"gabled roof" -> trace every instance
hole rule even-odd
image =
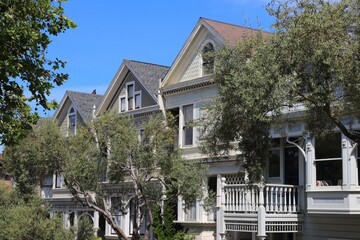
[[[143,62],[132,60],[124,59],[122,63],[109,86],[101,102],[96,114],[104,112],[110,103],[112,98],[114,97],[117,91],[121,86],[128,72],[131,71],[138,81],[140,83],[153,99],[157,103],[157,92],[159,88],[159,81],[164,78],[168,71],[169,67],[161,65]]]
[[[169,67],[160,65],[142,62],[138,61],[130,60],[124,60],[124,64],[126,64],[130,70],[141,83],[146,86],[146,88],[152,96],[157,96],[157,91],[159,88],[159,80],[164,78],[169,69]]]
[[[85,123],[87,123],[91,121],[93,112],[93,108],[94,104],[97,108],[98,107],[101,101],[102,97],[102,95],[85,93],[72,91],[66,91],[66,92],[61,102],[59,107],[55,113],[54,116],[55,120],[56,119],[64,104],[67,99],[69,98],[72,103],[75,107],[80,115],[83,119]]]
[[[265,32],[258,30],[227,23],[222,22],[204,18],[200,17],[197,23],[175,59],[169,71],[161,85],[163,87],[169,84],[169,79],[171,79],[178,66],[181,65],[183,59],[190,56],[188,54],[194,51],[194,43],[199,40],[202,31],[206,31],[213,35],[217,43],[221,45],[226,43],[232,45],[241,39],[248,38],[255,35],[260,33],[270,37],[271,33]]]
[[[264,32],[256,29],[254,29],[245,27],[213,20],[208,19],[204,18],[200,18],[200,20],[202,19],[205,24],[206,24],[218,33],[224,40],[230,44],[234,44],[241,39],[247,38],[255,35],[261,32],[267,35],[271,33]]]

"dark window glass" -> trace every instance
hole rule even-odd
[[[280,151],[279,149],[275,149],[270,151],[269,162],[269,177],[280,177]]]
[[[126,110],[126,99],[125,98],[121,98],[120,102],[121,100],[121,112],[127,111]]]
[[[316,181],[317,179],[316,185],[319,186],[340,185],[342,184],[342,161],[340,160],[333,160],[329,161],[316,161]]]
[[[207,75],[213,73],[214,67],[214,58],[213,54],[214,50],[214,46],[210,43],[207,43],[204,47],[202,52],[203,52],[202,56],[203,60],[203,71],[204,75]]]
[[[135,95],[135,108],[137,109],[141,107],[141,99],[140,94],[141,93]]]
[[[132,110],[133,108],[133,103],[134,99],[133,101],[134,95],[134,87],[131,83],[131,85],[128,85],[127,89],[128,99],[128,110]]]
[[[341,134],[339,133],[329,133],[322,137],[317,137],[315,140],[315,158],[318,159],[339,158],[341,158],[342,154],[341,149]]]
[[[192,145],[193,143],[193,129],[190,125],[193,120],[193,105],[187,105],[183,107],[184,121],[184,145]]]

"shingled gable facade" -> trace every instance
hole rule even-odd
[[[178,200],[177,222],[190,229],[195,235],[197,240],[243,239],[248,240],[260,239],[281,240],[297,239],[344,240],[358,239],[360,235],[360,189],[357,147],[343,135],[336,131],[323,139],[315,139],[307,135],[302,119],[303,108],[285,114],[289,122],[284,121],[282,125],[271,130],[270,134],[275,139],[264,175],[266,184],[247,185],[246,180],[246,173],[235,161],[236,152],[232,152],[227,158],[214,160],[209,163],[209,176],[206,188],[214,190],[217,196],[216,205],[212,212],[205,212],[201,202],[194,203],[190,209],[185,209],[182,199]],[[134,115],[138,122],[146,120],[149,115],[167,111],[171,112],[178,120],[178,145],[182,150],[184,159],[201,160],[206,158],[198,149],[198,130],[187,123],[204,115],[202,107],[209,102],[217,93],[216,85],[212,82],[207,60],[202,53],[209,50],[216,50],[224,44],[233,44],[237,41],[260,33],[259,31],[213,20],[200,18],[170,68],[162,66],[129,60],[124,60],[101,101],[96,103],[96,114],[93,108],[87,108],[87,114],[81,113],[82,109],[76,102],[76,98],[70,96],[72,92],[67,92],[55,117],[66,135],[75,132],[70,126],[74,125],[70,110],[72,105],[77,116],[96,116],[108,111]],[[55,175],[50,193],[44,196],[53,206],[53,211],[63,211],[65,223],[69,221],[72,211],[76,219],[86,211],[93,218],[95,228],[101,228],[106,239],[114,237],[108,225],[100,219],[97,213],[79,206],[75,206],[65,189],[55,189],[59,185]],[[120,224],[130,237],[131,229],[131,210],[128,215],[119,217]],[[360,127],[359,122],[354,122],[353,127]],[[303,140],[303,144],[299,144],[299,140]]]

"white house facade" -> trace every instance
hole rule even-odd
[[[270,157],[264,171],[265,183],[248,185],[247,174],[236,162],[236,152],[231,152],[228,157],[209,161],[209,176],[205,188],[200,190],[212,189],[216,194],[216,205],[212,211],[205,211],[202,201],[195,202],[190,209],[186,209],[183,200],[179,198],[177,208],[177,221],[196,236],[196,240],[217,240],[226,239],[253,240],[258,239],[281,240],[360,240],[360,183],[358,146],[349,140],[336,129],[322,138],[315,139],[307,133],[301,117],[304,110],[300,108],[285,115],[292,121],[286,121],[269,132],[273,139]],[[174,115],[178,124],[178,145],[182,150],[184,158],[191,160],[202,160],[207,158],[199,150],[199,131],[188,123],[205,115],[203,108],[217,93],[217,87],[212,80],[204,52],[215,50],[225,44],[234,44],[236,41],[262,33],[256,30],[203,18],[200,18],[170,68],[152,64],[128,60],[124,60],[104,96],[95,100],[96,113],[93,108],[86,108],[87,116],[95,117],[107,111],[134,115],[139,124],[151,115],[167,111]],[[45,198],[52,204],[54,213],[61,211],[64,215],[64,225],[73,223],[85,213],[93,219],[94,228],[101,229],[101,236],[110,240],[116,236],[98,213],[80,206],[73,202],[70,194],[62,187],[61,176],[55,175],[48,180],[47,189],[43,189]],[[67,92],[55,117],[66,135],[76,134],[76,127],[84,116],[83,109]],[[119,215],[117,221],[131,238],[132,216],[130,208],[126,216]],[[351,127],[360,127],[360,122],[355,121]],[[125,186],[119,186],[113,189],[114,193]]]

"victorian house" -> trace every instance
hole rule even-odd
[[[209,161],[209,174],[206,188],[200,190],[212,189],[216,194],[216,205],[212,211],[205,211],[202,201],[194,202],[190,208],[186,209],[183,200],[178,198],[176,222],[191,230],[198,240],[242,239],[249,240],[259,239],[288,240],[292,239],[315,240],[341,240],[360,239],[360,195],[358,157],[358,147],[336,129],[322,138],[315,139],[308,134],[302,119],[305,109],[299,108],[284,113],[284,120],[269,133],[273,139],[271,154],[264,172],[265,184],[248,184],[246,180],[246,171],[236,163],[236,152],[231,152],[228,157]],[[212,80],[211,62],[204,53],[215,50],[226,44],[234,44],[238,41],[259,34],[271,35],[257,30],[203,18],[200,18],[170,68],[158,65],[128,60],[124,60],[104,96],[70,92],[66,93],[55,116],[65,135],[76,134],[76,126],[107,111],[133,115],[139,124],[139,135],[141,130],[141,122],[146,120],[150,115],[168,111],[177,119],[178,129],[178,144],[185,159],[202,161],[207,158],[199,150],[199,131],[189,123],[205,114],[203,107],[211,102],[212,97],[217,96],[217,87]],[[49,181],[48,187],[43,196],[53,205],[53,211],[62,211],[69,224],[86,212],[93,218],[94,228],[100,228],[103,236],[110,239],[114,236],[110,228],[95,212],[75,205],[66,189],[62,189],[61,176],[54,175]],[[118,222],[131,238],[132,218],[131,208],[127,214],[118,216]],[[353,128],[359,127],[360,122],[356,121],[351,124]]]

